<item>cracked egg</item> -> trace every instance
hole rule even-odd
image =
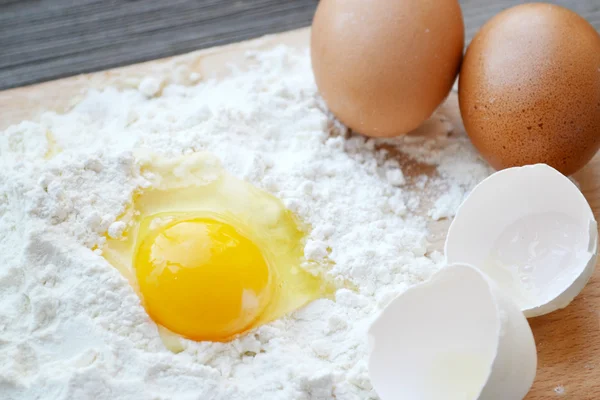
[[[125,227],[121,235],[108,235],[102,251],[103,256],[126,276],[137,291],[149,316],[164,330],[196,341],[228,341],[243,333],[295,310],[318,298],[330,295],[333,289],[322,277],[308,272],[305,268],[311,263],[304,259],[305,232],[300,222],[276,197],[226,173],[215,158],[205,153],[196,153],[175,159],[169,159],[155,155],[145,154],[140,157],[143,174],[151,178],[152,184],[135,195],[131,206],[116,223]],[[313,264],[311,271],[320,269]]]

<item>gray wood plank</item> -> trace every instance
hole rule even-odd
[[[465,21],[466,36],[469,41],[481,26],[494,15],[505,9],[526,2],[517,0],[460,0]],[[570,9],[578,13],[584,17],[598,30],[600,30],[600,0],[537,0],[548,3],[557,4]]]
[[[95,71],[188,52],[194,50],[224,44],[309,25],[319,0],[61,0],[0,0],[0,89],[24,85],[81,73]],[[499,11],[521,2],[517,0],[461,0],[466,26],[468,40],[486,20]],[[600,0],[555,0],[551,2],[566,6],[582,14],[596,27],[600,29]]]
[[[7,88],[80,73],[94,71],[188,52],[197,49],[234,42],[271,33],[297,28],[310,24],[317,2],[313,0],[206,0],[202,1],[180,0],[119,1],[115,0],[22,0],[17,3],[0,5],[0,88]]]

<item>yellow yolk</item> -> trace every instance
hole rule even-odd
[[[263,311],[271,296],[269,267],[260,250],[254,243],[239,233],[230,225],[211,219],[198,218],[170,223],[146,235],[135,256],[134,266],[139,288],[149,315],[157,322],[173,332],[194,340],[224,341],[248,329]]]

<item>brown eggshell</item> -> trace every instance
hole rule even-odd
[[[464,44],[464,28],[460,6],[456,0],[321,0],[312,25],[311,49],[312,65],[317,85],[330,110],[345,124],[358,132],[371,136],[379,137],[400,135],[416,128],[431,115],[448,94],[454,81],[460,65]]]
[[[475,37],[467,50],[459,78],[459,96],[461,112],[466,129],[474,145],[494,168],[498,169],[536,163],[546,163],[568,175],[583,167],[593,156],[600,146],[600,36],[588,22],[575,13],[559,6],[538,3],[514,7],[499,14],[488,22]]]

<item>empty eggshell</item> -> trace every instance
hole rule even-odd
[[[566,177],[548,165],[538,164],[528,166],[511,168],[495,173],[479,184],[461,205],[449,229],[445,246],[447,263],[468,263],[475,266],[491,278],[521,309],[527,317],[539,316],[567,306],[583,288],[591,276],[595,268],[597,253],[597,225],[587,201],[575,185]]]
[[[527,394],[534,380],[537,363],[535,344],[531,330],[524,316],[515,304],[510,300],[480,270],[465,264],[455,264],[444,268],[425,283],[412,287],[392,301],[377,318],[369,330],[369,372],[373,387],[382,400],[410,399],[431,400],[470,400],[481,399],[492,400],[521,399]]]

